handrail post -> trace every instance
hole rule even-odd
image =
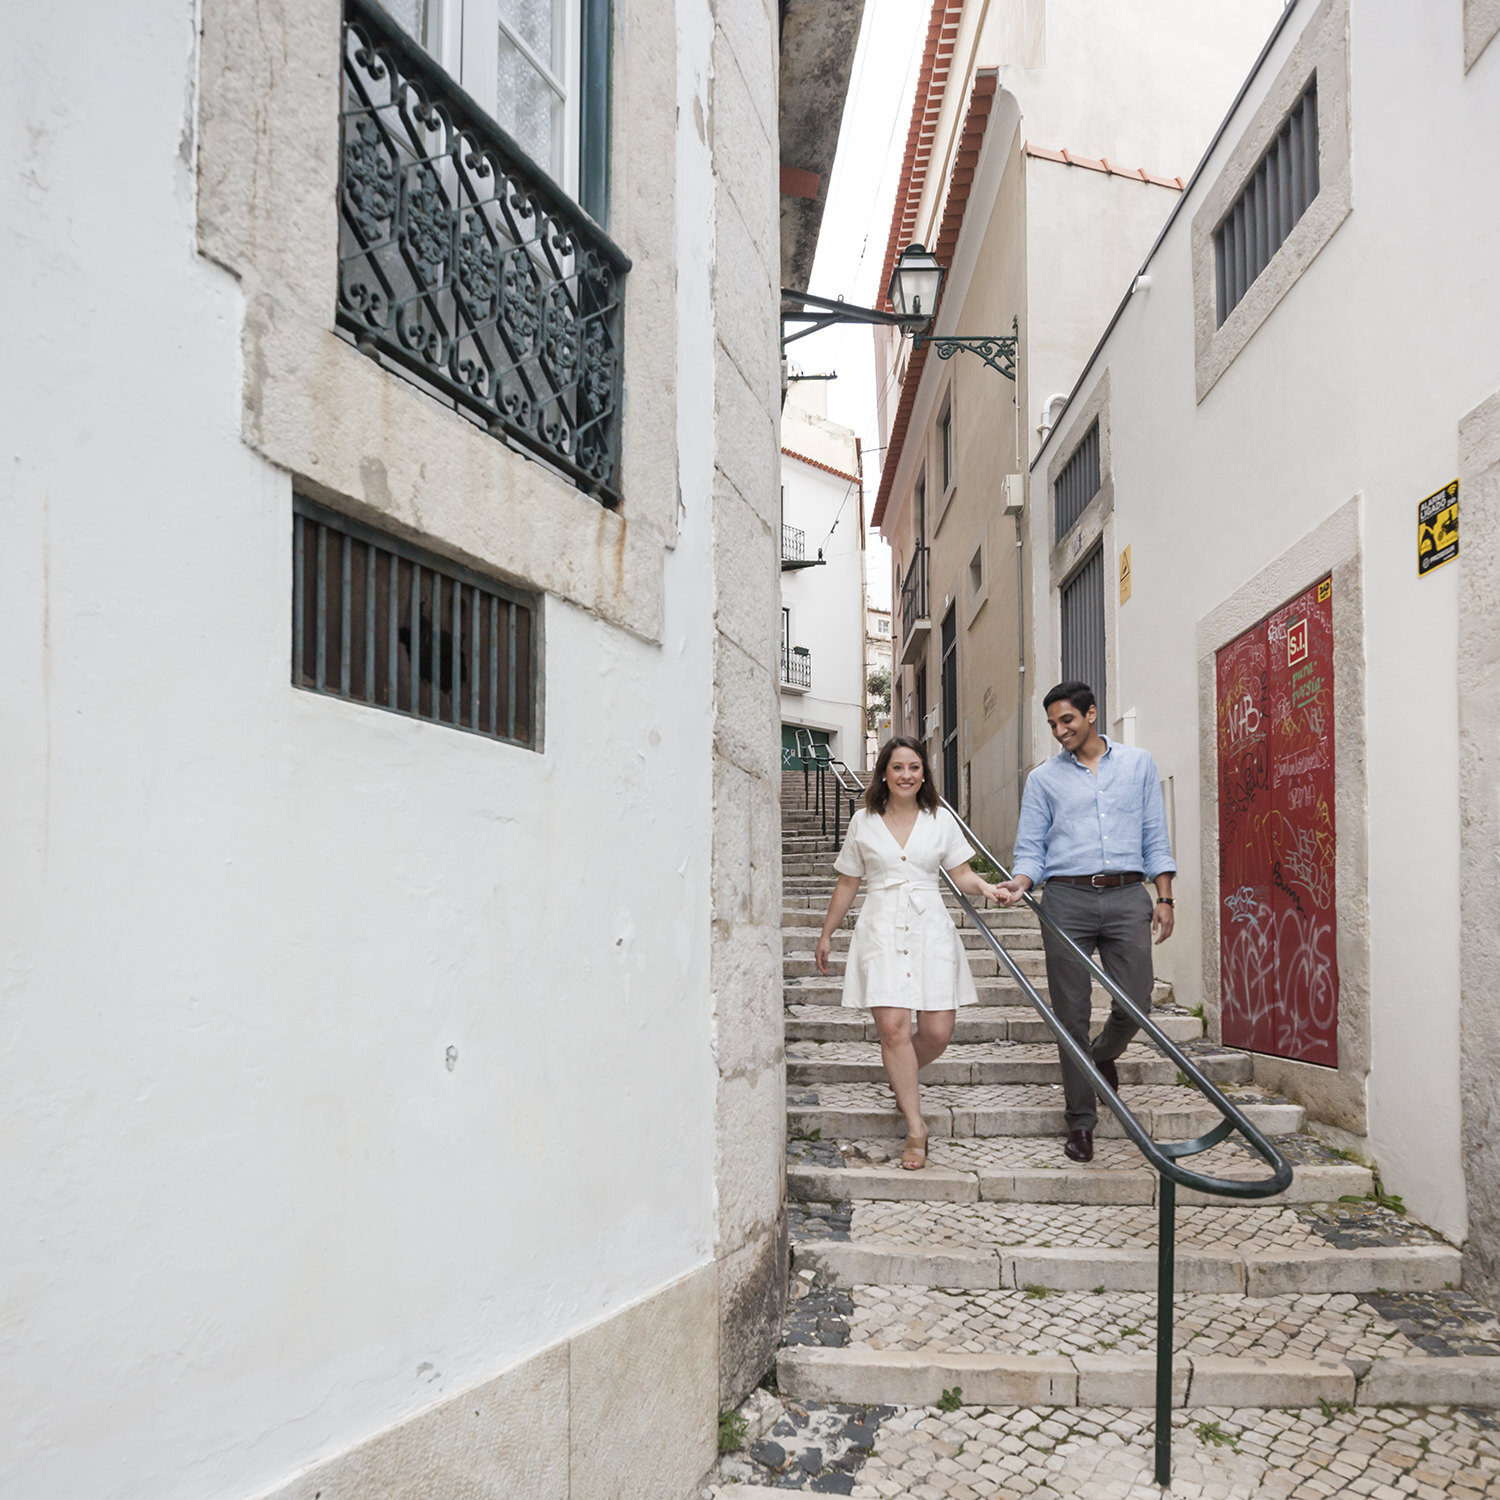
[[[1164,1488],[1170,1484],[1173,1387],[1173,1312],[1175,1272],[1175,1183],[1163,1173],[1159,1175],[1158,1199],[1159,1208],[1155,1466],[1156,1483]]]

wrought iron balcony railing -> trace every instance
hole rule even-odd
[[[807,648],[798,647],[788,648],[784,647],[781,654],[781,680],[784,685],[805,690],[810,689],[811,681],[810,653]]]
[[[618,504],[625,254],[373,0],[344,0],[338,325],[364,349],[486,429],[544,459],[606,505]]]
[[[790,526],[783,523],[781,527],[781,561],[803,561],[805,557],[805,533],[803,529]]]
[[[905,577],[901,593],[903,637],[909,638],[917,621],[929,618],[927,562],[929,549],[924,545],[918,545]]]

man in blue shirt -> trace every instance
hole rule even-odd
[[[1086,954],[1097,952],[1100,965],[1142,1011],[1150,1009],[1153,980],[1151,941],[1164,942],[1173,928],[1172,880],[1175,872],[1156,765],[1147,751],[1110,742],[1096,730],[1097,708],[1091,687],[1076,681],[1056,685],[1042,701],[1052,733],[1062,751],[1031,772],[1024,791],[1012,864],[1013,878],[1000,886],[1002,905],[1013,905],[1034,885],[1044,884],[1043,909]],[[1118,1093],[1117,1060],[1138,1028],[1115,1000],[1101,1034],[1089,1044],[1092,974],[1076,954],[1044,924],[1043,935],[1050,1003],[1065,1027],[1091,1055],[1109,1087]],[[1064,1055],[1061,1059],[1068,1129],[1065,1154],[1075,1161],[1091,1161],[1098,1103],[1087,1076]],[[1148,893],[1147,880],[1155,884],[1155,899]]]

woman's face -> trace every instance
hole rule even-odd
[[[923,781],[922,762],[916,751],[903,747],[899,747],[893,751],[887,766],[885,780],[892,792],[904,796],[913,796]]]

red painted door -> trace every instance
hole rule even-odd
[[[1331,583],[1326,578],[1218,651],[1216,665],[1220,871],[1220,953],[1223,1039],[1229,1045],[1314,1064],[1337,1066],[1337,1000]]]

